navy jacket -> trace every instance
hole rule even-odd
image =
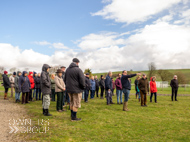
[[[126,89],[131,90],[131,84],[129,78],[131,78],[135,76],[136,76],[136,74],[132,74],[130,75],[122,75],[121,80],[122,85],[123,89]]]
[[[112,90],[113,86],[112,84],[112,80],[110,76],[108,75],[107,74],[105,81],[105,89],[108,90],[108,89]]]
[[[23,75],[28,72],[24,71],[23,70],[23,74],[19,77],[19,84],[18,82],[19,86],[19,89],[24,93],[29,92],[31,87],[31,85],[28,77]]]

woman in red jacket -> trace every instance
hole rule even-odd
[[[30,72],[28,76],[30,83],[31,86],[29,94],[29,101],[32,101],[33,97],[32,99],[32,89],[34,89],[35,85],[35,84],[33,76],[33,72]]]
[[[157,91],[156,82],[156,78],[154,75],[152,78],[151,76],[150,86],[150,90],[151,94],[150,98],[150,102],[152,102],[152,99],[154,93],[155,103],[157,103]]]

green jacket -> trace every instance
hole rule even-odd
[[[49,79],[51,80],[51,89],[55,89],[55,81],[53,79]]]

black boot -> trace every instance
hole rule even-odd
[[[52,116],[49,112],[48,108],[47,110],[46,108],[45,111],[44,116]]]
[[[72,121],[81,121],[81,118],[77,118],[76,114],[78,113],[73,111],[72,115],[73,113],[73,116],[71,120]]]

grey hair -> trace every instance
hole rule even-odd
[[[108,75],[112,73],[110,70],[108,73]]]
[[[177,74],[176,76],[175,74],[173,78],[177,77]]]

